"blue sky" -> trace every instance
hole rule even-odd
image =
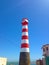
[[[41,48],[43,44],[49,43],[49,0],[0,0],[0,57],[7,57],[9,61],[18,61],[19,60],[20,50],[21,41],[21,37],[22,31],[21,33],[22,28],[21,21],[22,23],[22,18],[28,18],[29,20],[29,35],[30,49],[30,59],[33,60],[37,59],[42,57],[42,49]]]

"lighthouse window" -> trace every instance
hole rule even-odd
[[[45,49],[43,47],[43,52],[45,52]]]
[[[48,47],[46,47],[47,52],[48,51]]]

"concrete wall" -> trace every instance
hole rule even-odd
[[[6,65],[7,62],[7,58],[1,58],[0,56],[0,65]]]
[[[49,56],[49,49],[49,45],[44,45],[46,46],[43,46],[42,50],[43,48],[43,55],[45,56]],[[48,49],[48,50],[46,49],[47,47]],[[44,52],[44,50],[45,50],[45,51]]]
[[[36,63],[36,65],[43,65],[43,64],[42,60],[37,60]]]
[[[42,57],[43,65],[46,65],[46,60],[47,59],[43,58]]]

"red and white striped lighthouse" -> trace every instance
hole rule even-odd
[[[19,65],[30,65],[30,55],[29,50],[29,46],[28,33],[28,19],[27,18],[23,18],[22,23],[22,38],[21,47],[20,56]]]

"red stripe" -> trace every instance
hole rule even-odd
[[[21,25],[28,25],[28,22],[26,21],[21,23],[23,24]]]
[[[23,30],[22,28],[22,32],[28,32],[28,29],[24,28]]]
[[[28,39],[28,37],[29,36],[26,35],[22,36],[22,39]]]
[[[26,43],[22,44],[21,43],[21,48],[29,48],[29,44],[24,44]]]

